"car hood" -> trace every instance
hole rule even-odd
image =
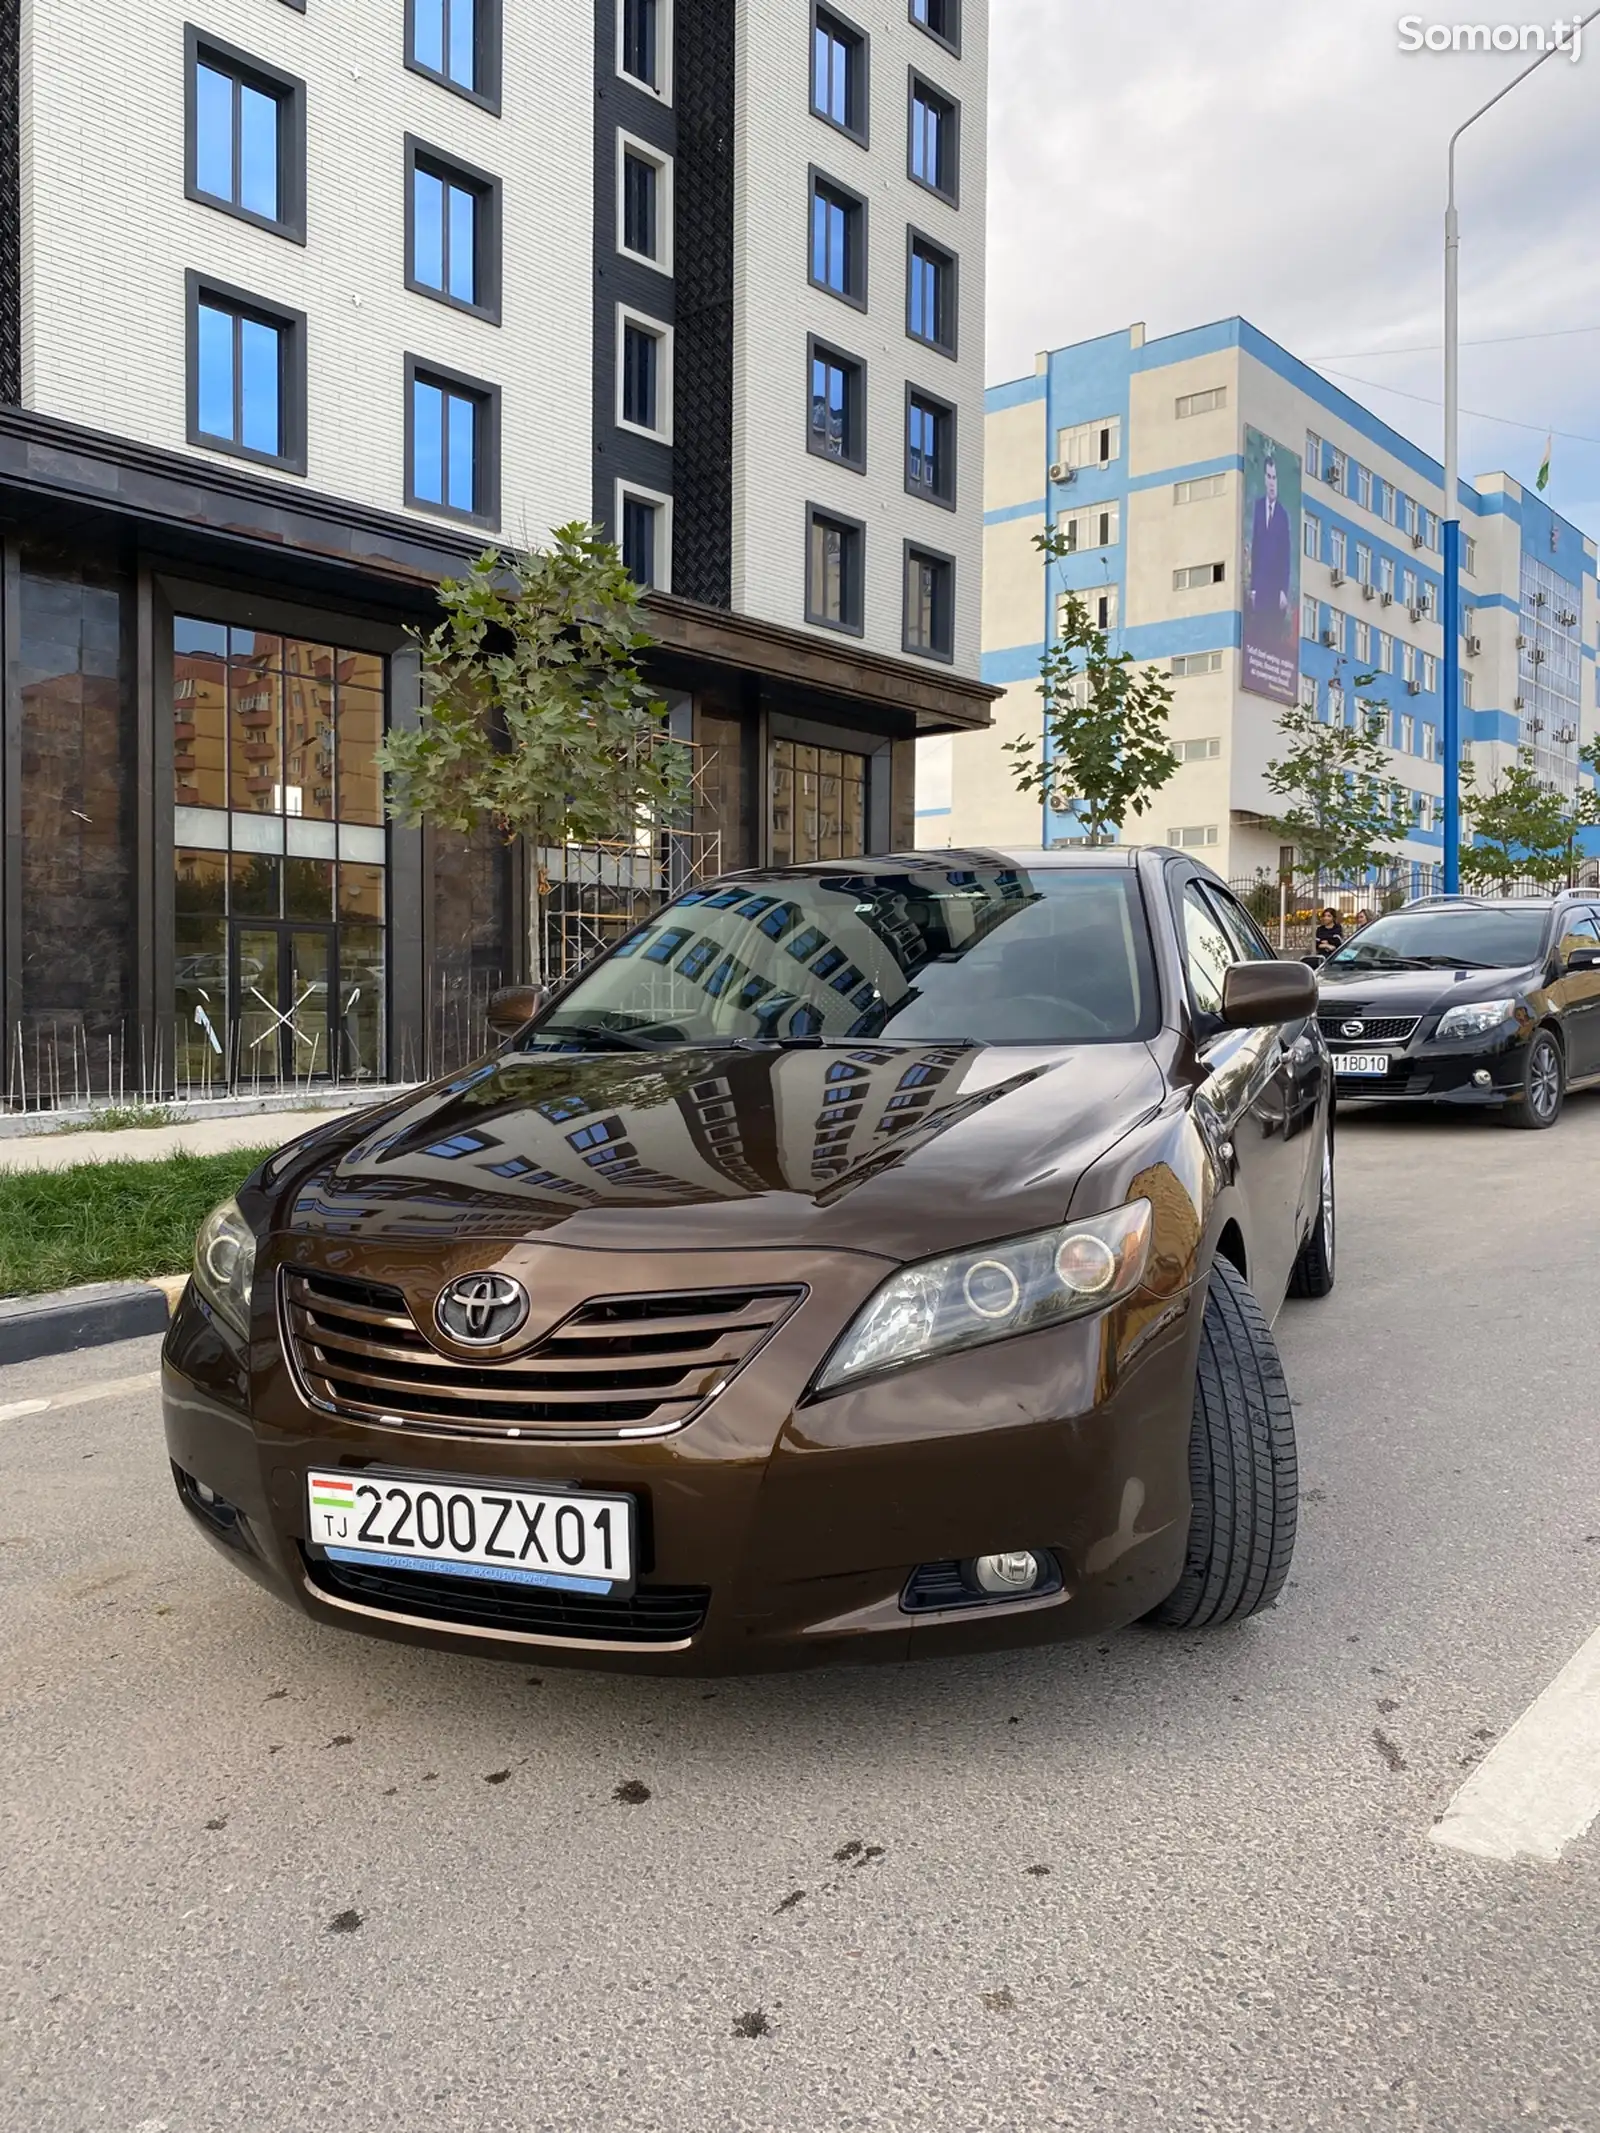
[[[1355,973],[1319,972],[1319,1003],[1324,1014],[1338,1012],[1355,1018],[1367,1013],[1374,1016],[1426,1015],[1453,1005],[1519,994],[1537,983],[1537,974],[1525,966]]]
[[[525,1237],[591,1248],[698,1250],[837,1247],[905,1259],[1061,1221],[1082,1171],[1163,1100],[1164,1080],[1145,1044],[1021,1048],[950,1044],[855,1045],[763,1053],[694,1048],[647,1054],[505,1054],[336,1128],[324,1127],[268,1166],[267,1189],[281,1187],[269,1219],[275,1229],[352,1239]]]

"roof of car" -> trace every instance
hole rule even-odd
[[[896,868],[924,871],[1024,869],[1031,872],[1082,869],[1129,869],[1145,854],[1164,860],[1188,856],[1166,846],[1118,845],[1110,846],[1059,848],[1011,848],[941,847],[928,850],[903,850],[797,863],[730,870],[730,877],[771,873],[822,874]]]

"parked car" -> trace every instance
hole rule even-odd
[[[1510,1124],[1541,1130],[1557,1123],[1568,1088],[1600,1080],[1600,893],[1567,891],[1550,896],[1492,900],[1463,896],[1422,899],[1374,920],[1320,966],[1319,1022],[1332,1052],[1340,1100],[1469,1105],[1500,1108]]]
[[[552,999],[500,1003],[516,1034],[497,1056],[286,1147],[207,1221],[164,1354],[166,1438],[181,1502],[236,1565],[322,1623],[477,1652],[691,1673],[965,1650],[1097,1632],[1149,1614],[1182,1627],[1228,1621],[1270,1604],[1288,1571],[1298,1499],[1291,1409],[1270,1325],[1284,1294],[1325,1295],[1335,1278],[1330,1069],[1305,964],[1283,960],[1205,867],[1166,849],[1055,854],[1023,864],[985,851],[859,859],[735,875],[677,898]]]

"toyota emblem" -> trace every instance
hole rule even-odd
[[[1341,1025],[1341,1035],[1348,1038],[1358,1038],[1364,1033],[1365,1025],[1362,1020],[1346,1020]]]
[[[502,1274],[471,1273],[453,1280],[440,1292],[434,1312],[443,1333],[458,1344],[476,1346],[500,1345],[520,1330],[529,1315],[530,1299],[520,1282]]]

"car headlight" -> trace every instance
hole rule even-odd
[[[204,1221],[195,1240],[194,1283],[201,1296],[242,1335],[248,1335],[250,1307],[256,1256],[256,1238],[233,1198],[218,1206]]]
[[[831,1391],[847,1381],[909,1362],[1015,1335],[1100,1310],[1137,1288],[1146,1264],[1151,1232],[1151,1203],[1141,1198],[1107,1214],[921,1262],[895,1273],[865,1304],[831,1353],[814,1383],[818,1392]]]
[[[1440,1038],[1472,1037],[1486,1033],[1514,1016],[1517,1003],[1512,997],[1474,1003],[1466,1003],[1449,1008],[1441,1018],[1436,1034]]]

